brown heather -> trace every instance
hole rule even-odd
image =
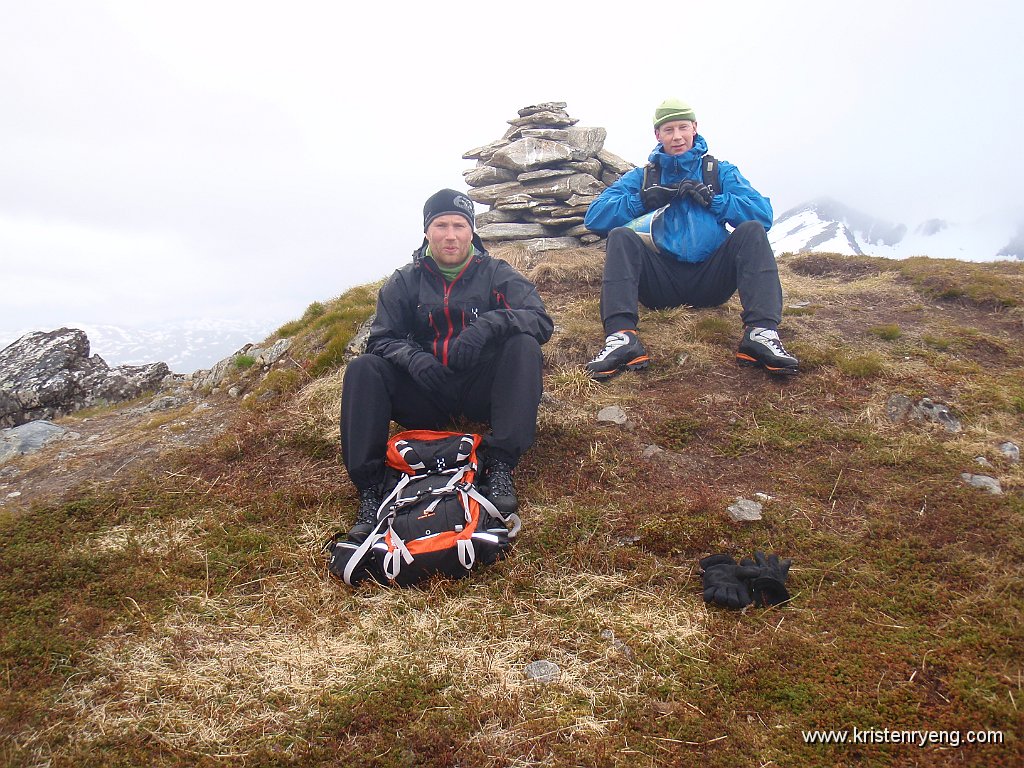
[[[332,532],[350,524],[356,499],[336,456],[343,346],[372,310],[375,285],[315,305],[281,331],[294,336],[291,363],[244,404],[215,395],[211,411],[131,419],[123,408],[68,420],[97,446],[86,463],[61,465],[56,449],[16,461],[26,492],[0,508],[0,765],[23,766],[445,766],[503,768],[553,766],[1018,766],[1024,762],[1021,732],[1024,584],[1024,471],[997,452],[1002,440],[1024,441],[1023,265],[785,255],[780,262],[788,309],[781,335],[805,365],[800,376],[782,382],[732,362],[740,327],[737,301],[715,310],[646,312],[640,324],[653,366],[598,387],[578,369],[599,346],[600,249],[551,252],[539,264],[511,247],[496,251],[536,279],[558,328],[545,350],[547,370],[537,443],[516,473],[525,527],[513,558],[469,579],[405,591],[368,587],[355,591],[328,579],[319,547]],[[704,606],[696,563],[709,552],[749,555],[757,548],[793,558],[790,606],[739,613]],[[806,745],[802,730],[853,729],[999,730],[1002,745]],[[888,422],[884,404],[894,392],[944,402],[964,421],[963,433]],[[737,496],[770,495],[761,523],[733,524],[725,511]],[[562,677],[546,686],[525,680],[523,668],[538,658],[556,662]],[[998,497],[963,484],[961,472],[993,473],[1005,491]],[[613,403],[627,410],[627,427],[597,425],[596,411]],[[652,443],[666,450],[652,461],[640,455]]]

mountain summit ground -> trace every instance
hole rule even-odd
[[[786,310],[781,337],[801,361],[801,375],[782,381],[734,364],[740,306],[645,312],[640,325],[652,367],[598,386],[580,372],[603,338],[597,313],[602,254],[599,248],[552,251],[536,264],[514,248],[495,250],[536,281],[557,327],[548,345],[538,440],[516,472],[524,529],[512,558],[460,582],[438,581],[421,590],[347,587],[328,578],[320,547],[330,534],[351,524],[357,498],[337,459],[337,417],[346,344],[373,309],[376,286],[362,286],[310,309],[278,333],[294,338],[289,358],[239,400],[214,395],[203,410],[107,410],[60,421],[82,435],[82,449],[58,444],[0,467],[0,690],[0,764],[15,766],[633,766],[1017,766],[1024,763],[1020,729],[1024,692],[1024,471],[1004,446],[1024,444],[1024,264],[786,254],[780,260]],[[713,552],[749,557],[757,548],[793,559],[788,606],[735,612],[703,604],[697,560]],[[904,419],[891,408],[897,398],[943,404],[961,427]],[[761,520],[735,523],[727,510],[740,498],[762,503]],[[925,747],[896,742],[886,733],[944,732]],[[627,417],[623,424],[598,422],[598,411],[614,404]],[[967,483],[973,474],[998,481],[999,495]],[[848,743],[811,743],[829,730]]]

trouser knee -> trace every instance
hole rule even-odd
[[[517,364],[528,365],[535,364],[539,368],[542,363],[542,354],[540,345],[534,337],[527,334],[519,333],[511,336],[504,341],[498,356],[500,360],[513,362]]]
[[[378,385],[386,375],[384,369],[392,364],[383,358],[372,354],[362,354],[352,360],[347,364],[343,378],[343,390],[360,386],[367,383]]]
[[[740,224],[729,237],[733,242],[733,249],[737,262],[743,261],[764,266],[770,265],[775,266],[774,254],[763,226],[756,221],[748,221]]]

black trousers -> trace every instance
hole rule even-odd
[[[442,396],[421,388],[405,370],[376,355],[364,354],[349,363],[344,376],[341,415],[341,442],[343,461],[354,484],[361,490],[383,481],[384,459],[391,420],[407,429],[445,429],[453,417],[460,415],[490,424],[491,432],[484,436],[483,447],[489,458],[501,460],[515,466],[524,452],[533,444],[536,431],[537,411],[542,392],[542,355],[539,344],[531,335],[516,334],[503,341],[478,367],[455,374],[450,393]]]
[[[744,222],[731,233],[726,240],[706,261],[698,263],[683,262],[651,252],[634,231],[624,227],[615,228],[609,233],[601,296],[601,314],[606,334],[637,327],[639,302],[652,310],[680,306],[707,307],[723,305],[738,289],[742,308],[743,325],[776,329],[782,318],[782,292],[776,261],[763,226],[755,222]]]

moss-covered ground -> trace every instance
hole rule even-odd
[[[783,381],[733,363],[740,306],[643,313],[640,328],[653,360],[650,370],[595,385],[578,368],[601,344],[596,297],[600,252],[555,252],[532,269],[558,328],[546,352],[546,390],[536,444],[516,471],[525,527],[512,558],[467,579],[402,591],[367,585],[355,591],[328,578],[320,546],[331,533],[350,524],[356,499],[337,458],[337,417],[344,346],[372,309],[376,285],[313,306],[280,332],[293,338],[294,369],[282,370],[239,410],[228,432],[197,449],[167,455],[157,464],[0,517],[0,764],[14,766],[620,766],[1018,766],[1024,763],[1020,709],[1024,704],[1024,471],[997,450],[1004,440],[1024,444],[1024,350],[1021,343],[1024,265],[866,259],[814,254],[780,258],[787,308],[782,338],[804,363],[801,375]],[[793,558],[788,606],[735,612],[703,604],[697,560],[712,552],[746,556],[758,548]],[[894,393],[946,404],[964,425],[958,434],[927,423],[889,421],[885,404]],[[737,497],[765,499],[761,522],[733,523],[725,510]],[[541,658],[560,666],[556,683],[531,683],[523,668]],[[893,731],[933,731],[940,742],[922,746],[882,742]],[[963,483],[962,472],[997,476],[1004,492],[997,496]],[[598,425],[596,411],[614,403],[627,411],[626,426]],[[810,743],[807,733],[845,732],[846,744]],[[978,731],[999,743],[966,743]]]

